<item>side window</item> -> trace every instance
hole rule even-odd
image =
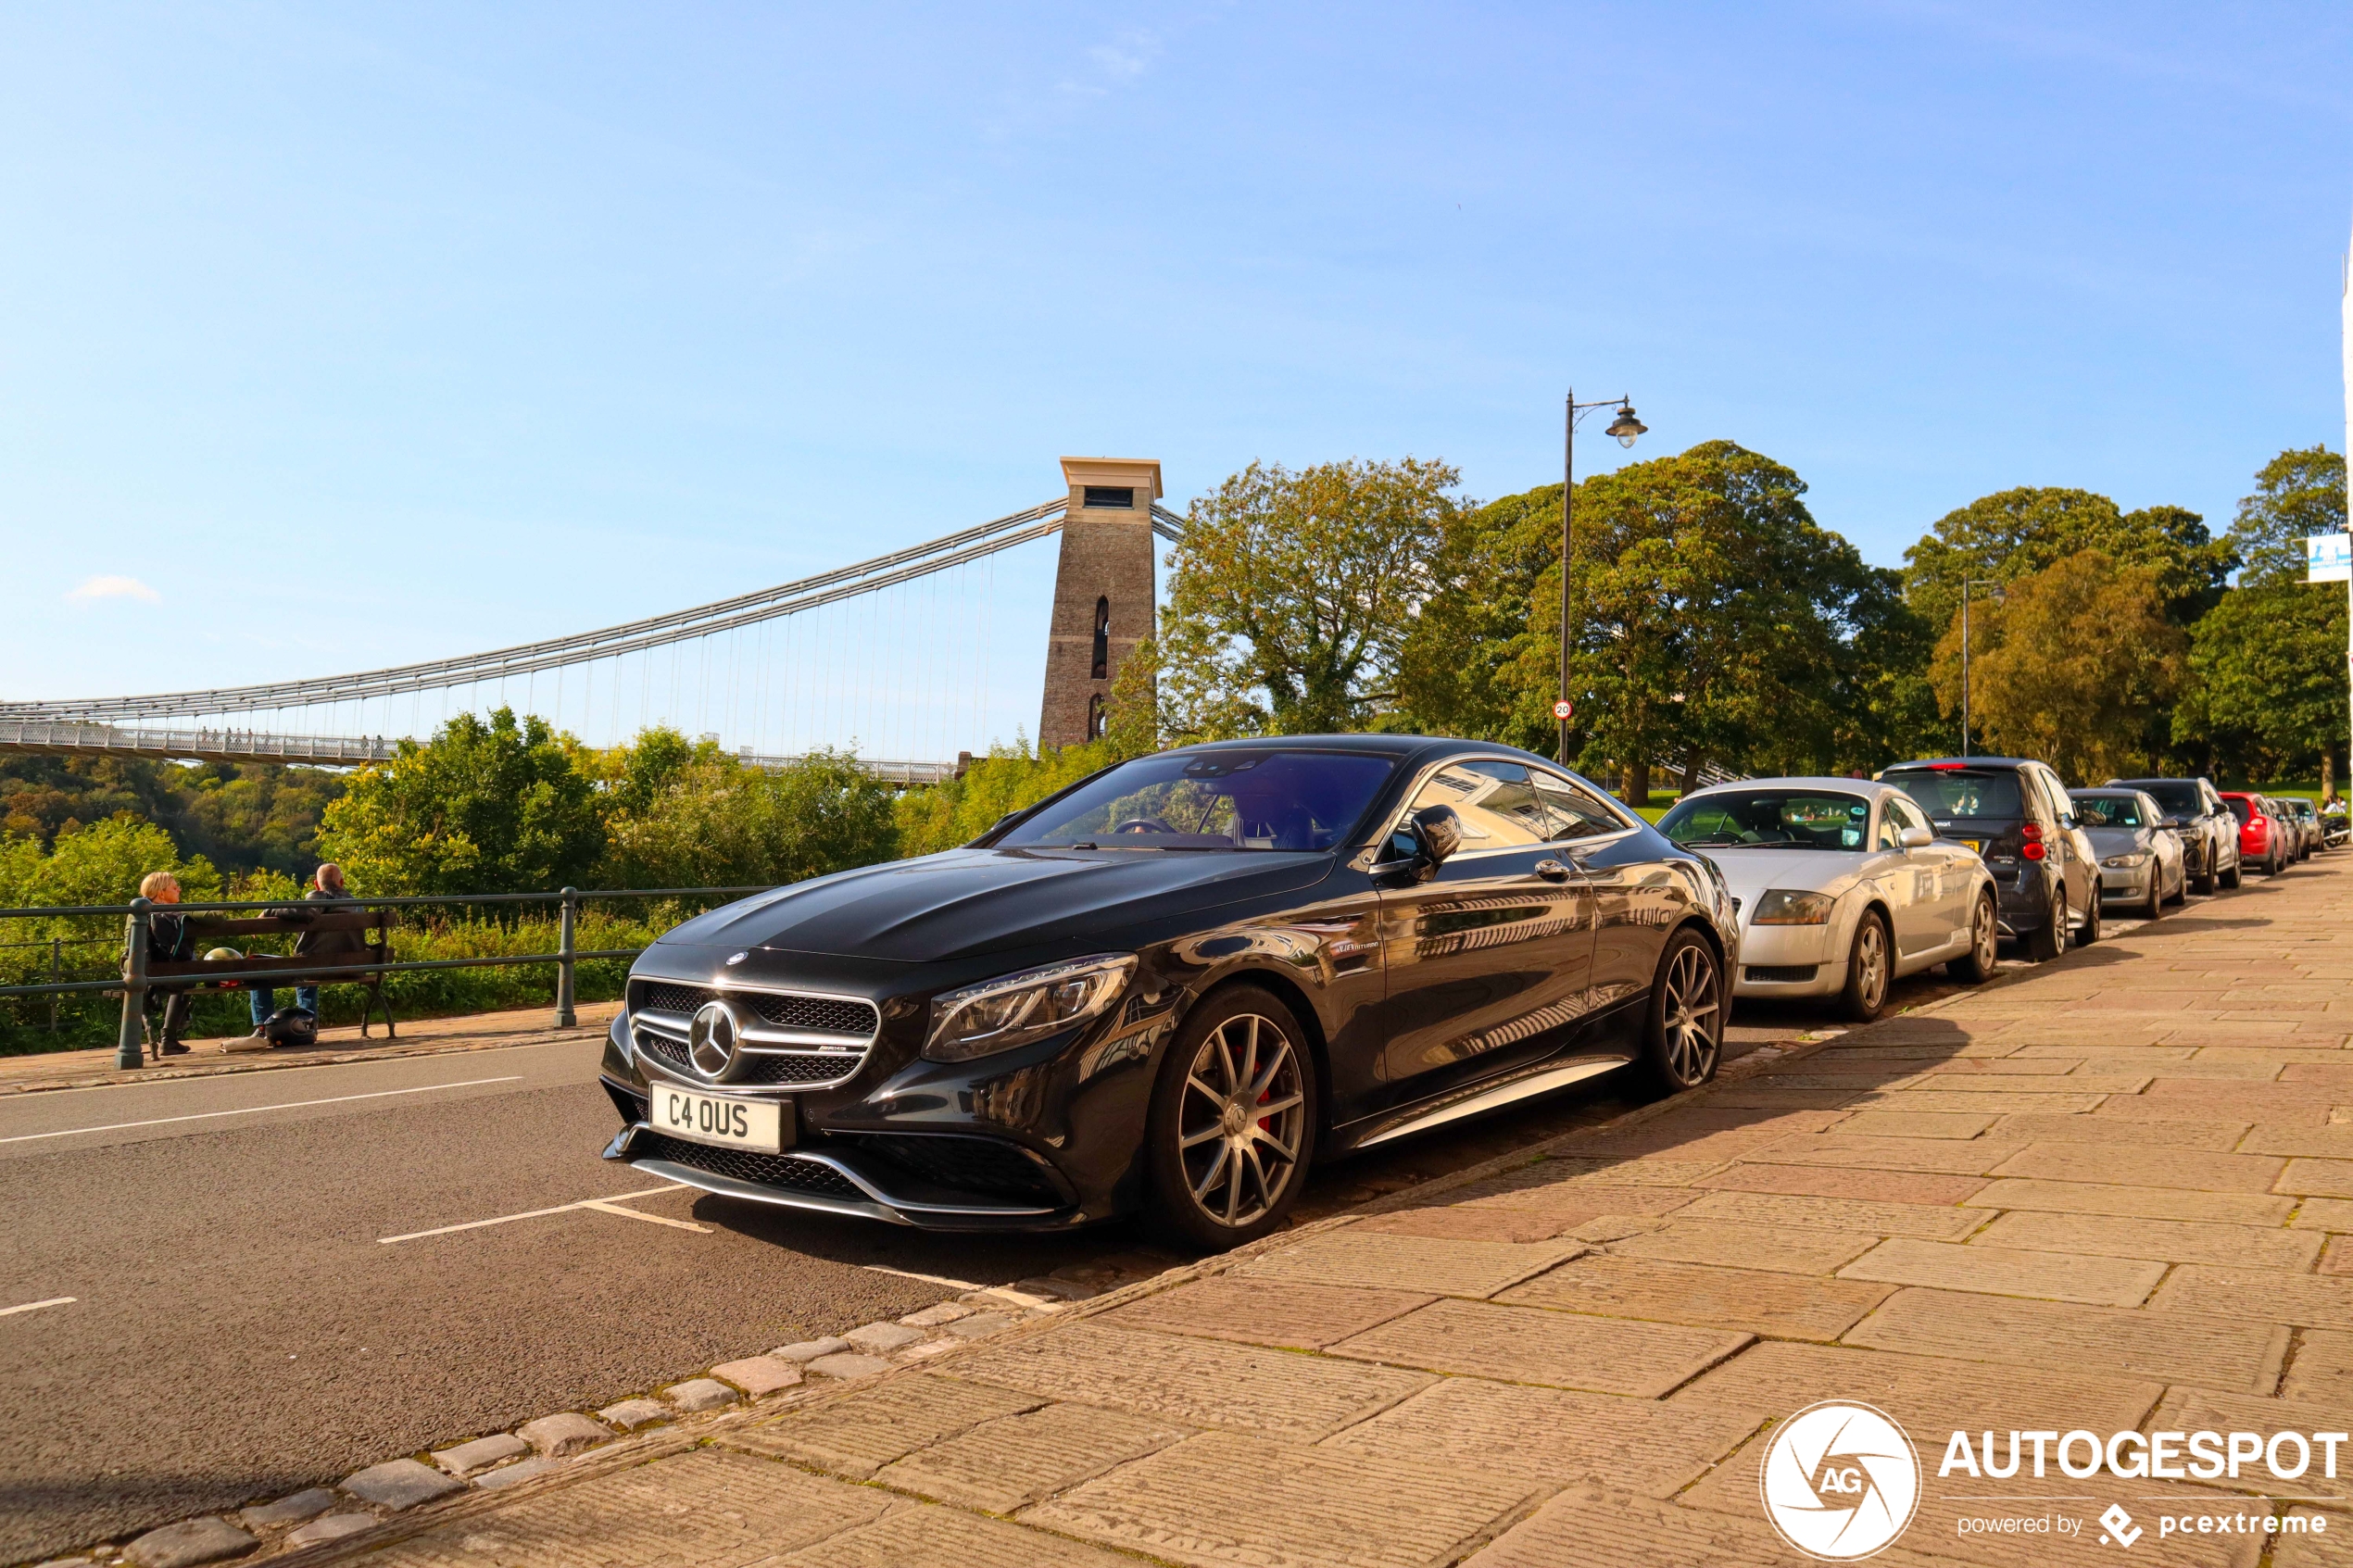
[[[1545,842],[1547,821],[1531,787],[1528,770],[1519,763],[1479,759],[1444,765],[1426,782],[1413,802],[1413,809],[1441,804],[1452,807],[1461,818],[1465,850],[1502,848]]]
[[[1906,799],[1898,796],[1890,796],[1884,799],[1881,833],[1881,847],[1892,848],[1901,847],[1897,837],[1904,829],[1928,826],[1925,817]]]
[[[2062,803],[2065,794],[2053,788],[2053,781],[2038,768],[2022,769],[2023,776],[2031,782],[2035,798],[2033,814],[2048,825],[2056,825],[2060,816],[2067,809]]]
[[[1567,778],[1538,769],[1532,771],[1536,789],[1551,818],[1550,837],[1557,843],[1601,836],[1624,831],[1627,825],[1624,819],[1585,789]]]

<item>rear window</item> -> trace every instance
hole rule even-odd
[[[2077,795],[2072,796],[2074,811],[2082,824],[2088,828],[2137,828],[2153,825],[2146,822],[2136,799],[2128,796]]]
[[[2137,786],[2153,797],[2167,813],[2176,816],[2194,817],[2202,813],[2204,807],[2197,785],[2186,781],[2151,781]]]
[[[2249,803],[2243,798],[2226,797],[2225,804],[2238,822],[2245,824],[2250,821],[2253,813]]]
[[[2015,772],[1949,770],[1889,771],[1885,781],[1898,785],[1939,822],[1960,818],[2020,818],[2025,814]]]

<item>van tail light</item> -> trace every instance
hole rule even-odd
[[[2025,859],[2036,861],[2042,860],[2045,856],[2045,848],[2044,845],[2031,837],[2022,847],[2021,853]]]
[[[2029,844],[2036,843],[2041,839],[2043,831],[2039,823],[2029,820],[2021,825],[2020,832],[2022,838]]]

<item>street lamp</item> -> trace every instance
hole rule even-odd
[[[1559,694],[1554,709],[1558,728],[1557,759],[1564,767],[1569,766],[1569,728],[1573,707],[1570,695],[1570,578],[1574,435],[1577,425],[1595,408],[1616,408],[1617,417],[1604,432],[1629,449],[1648,428],[1639,420],[1629,398],[1623,397],[1579,404],[1570,392],[1566,400],[1559,653]]]
[[[1962,584],[1963,594],[1962,612],[1963,718],[1960,756],[1964,760],[1969,756],[1970,734],[1970,646],[1969,626],[1969,590],[1976,586],[1990,586],[1994,591],[1993,596],[1998,603],[2003,596],[1998,580],[1965,579]]]

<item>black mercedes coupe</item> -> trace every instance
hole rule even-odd
[[[1707,859],[1678,847],[1580,777],[1507,746],[1413,736],[1352,735],[1219,743],[1163,752],[1114,765],[1000,822],[965,848],[815,878],[709,912],[669,932],[635,961],[602,1060],[602,1079],[624,1123],[605,1158],[732,1198],[952,1230],[1061,1228],[1141,1210],[1193,1246],[1226,1248],[1273,1230],[1298,1198],[1312,1162],[1406,1136],[1637,1062],[1667,1089],[1705,1083],[1717,1070],[1738,938],[1732,900]]]

